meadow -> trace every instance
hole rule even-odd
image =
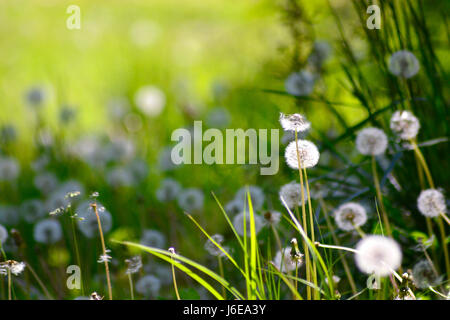
[[[79,27],[71,28],[78,12],[70,10],[71,1],[4,0],[0,4],[0,236],[0,300],[196,300],[203,299],[236,300],[450,300],[450,276],[448,194],[450,186],[449,132],[449,2],[434,0],[317,0],[240,0],[183,0],[78,1]],[[174,132],[181,132],[189,142],[189,163],[174,162]],[[244,138],[234,146],[231,159],[227,130],[242,129]],[[379,28],[371,28],[368,19],[377,12],[366,10],[374,3],[379,10]],[[262,163],[261,146],[265,145],[275,163]],[[199,122],[203,127],[199,145],[194,140]],[[197,146],[203,161],[196,162]],[[272,164],[277,171],[263,173]]]

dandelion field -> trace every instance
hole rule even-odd
[[[449,139],[449,3],[436,0],[360,0],[201,1],[197,0],[105,1],[78,0],[74,9],[70,1],[4,1],[0,2],[0,191],[0,300],[450,300],[450,220],[448,212],[450,182]],[[249,134],[232,146],[233,156],[229,158],[228,129],[242,129]],[[189,136],[189,150],[177,158],[175,131]],[[196,159],[200,147],[200,163],[178,163],[173,159]],[[200,144],[195,140],[199,122],[203,126]],[[380,16],[368,22],[376,12],[367,9],[375,3]],[[260,149],[264,146],[267,151],[265,164]],[[380,22],[379,28],[368,28],[375,21]],[[204,155],[216,146],[209,159]],[[78,7],[80,25],[76,26]]]

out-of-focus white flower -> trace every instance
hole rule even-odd
[[[213,109],[207,114],[206,121],[206,123],[209,127],[214,128],[223,128],[227,126],[230,122],[231,117],[229,111],[225,108],[221,107],[217,107]]]
[[[160,186],[156,191],[156,196],[158,200],[162,202],[166,202],[174,200],[178,196],[182,189],[181,185],[175,180],[170,178],[167,178],[162,181]]]
[[[249,186],[247,187],[243,187],[238,190],[235,196],[235,200],[239,202],[244,206],[245,205],[248,209],[248,205],[247,190],[250,194],[250,196],[252,204],[254,210],[258,210],[262,208],[263,205],[265,200],[265,196],[263,191],[260,187],[256,186]]]
[[[289,209],[293,209],[297,206],[301,206],[302,202],[301,195],[301,188],[300,184],[293,182],[286,184],[281,187],[279,192],[280,200],[283,199]],[[306,191],[304,188],[304,194],[306,198]]]
[[[331,48],[328,42],[323,40],[321,41],[315,41],[313,47],[313,49],[311,53],[308,58],[308,64],[313,66],[316,68],[320,69],[323,64],[329,57],[331,53]]]
[[[250,226],[250,216],[249,212],[243,213],[245,212],[242,212],[234,217],[233,221],[233,225],[236,230],[237,233],[242,236],[244,235],[244,213],[245,215],[245,224],[246,222],[245,228],[246,236],[249,237],[251,233]],[[254,212],[254,218],[255,232],[257,235],[264,225],[264,221],[262,217]]]
[[[235,199],[233,199],[233,200],[227,203],[224,209],[226,213],[230,216],[238,214],[244,210],[244,204],[242,201]]]
[[[57,220],[51,219],[47,219],[41,221],[35,225],[34,230],[34,238],[37,242],[47,244],[52,244],[58,242],[62,237],[62,229],[60,224]]]
[[[8,232],[6,228],[2,225],[0,225],[0,248],[4,242],[5,244],[5,242],[8,237]]]
[[[93,238],[99,234],[99,230],[97,218],[93,208],[91,206],[91,201],[84,201],[77,206],[76,211],[80,220],[78,220],[78,227],[82,234],[88,238]],[[112,217],[109,211],[105,210],[101,203],[97,203],[97,211],[99,215],[102,227],[103,234],[110,231],[112,227]]]
[[[18,208],[14,206],[8,205],[0,205],[0,224],[2,224],[8,226],[14,226],[18,224],[20,219],[20,216]]]
[[[158,36],[160,32],[160,28],[158,24],[151,20],[138,20],[131,25],[129,31],[129,35],[132,42],[138,47],[145,48],[151,45],[156,41]]]
[[[353,230],[357,227],[364,225],[367,220],[367,216],[366,211],[363,206],[357,203],[351,202],[343,204],[335,211],[334,216],[336,223],[340,229],[347,231]]]
[[[152,230],[148,229],[143,231],[140,241],[141,244],[147,246],[151,247],[160,248],[160,249],[165,248],[166,244],[166,237],[160,232],[156,230]]]
[[[44,204],[41,200],[37,199],[32,199],[25,201],[20,207],[20,212],[25,221],[29,223],[33,223],[44,217],[45,217],[48,212],[46,212]]]
[[[436,217],[440,214],[446,214],[446,207],[445,198],[442,192],[436,189],[428,189],[422,191],[419,196],[417,200],[417,205],[419,210],[424,216],[429,217]]]
[[[189,188],[184,190],[179,194],[177,198],[179,206],[184,210],[189,213],[197,212],[203,209],[204,203],[204,195],[202,191],[200,189],[196,188]]]
[[[118,121],[122,120],[129,111],[130,110],[130,106],[127,98],[125,97],[114,97],[109,100],[107,104],[108,113],[111,118],[116,121]]]
[[[107,171],[106,176],[107,183],[116,188],[125,187],[129,187],[133,185],[134,181],[132,174],[125,168],[121,167],[117,167],[111,169]]]
[[[9,270],[13,275],[17,276],[25,270],[26,264],[23,262],[18,262],[13,260],[10,260],[0,263],[0,274],[2,274],[6,275],[8,271]]]
[[[391,73],[397,76],[405,78],[410,78],[416,75],[419,71],[420,65],[418,60],[412,52],[405,50],[401,50],[396,52],[391,56],[389,60],[389,64],[388,68]]]
[[[393,273],[393,271],[400,267],[402,259],[402,253],[400,247],[397,242],[390,238],[378,235],[371,235],[365,237],[357,243],[356,248],[357,253],[356,253],[355,258],[356,264],[361,271],[368,274],[375,274],[379,276],[386,276]]]
[[[392,116],[390,120],[390,126],[391,130],[397,134],[401,139],[405,140],[412,139],[416,137],[420,128],[420,124],[418,118],[413,115],[410,111],[402,110],[404,111],[396,111]]]
[[[172,158],[171,151],[172,153],[172,149],[169,145],[160,151],[158,158],[159,169],[162,171],[170,171],[180,166],[174,163],[173,164]]]
[[[46,172],[48,173],[44,173],[37,175],[34,179],[34,186],[44,194],[48,194],[54,191],[56,188],[58,184],[58,179],[55,174],[54,174],[50,172]]]
[[[314,75],[307,71],[302,71],[298,72],[295,72],[289,75],[285,82],[286,91],[290,94],[298,96],[306,96],[312,93],[313,89],[314,89],[315,77]]]
[[[15,180],[18,176],[20,172],[20,166],[16,159],[8,157],[1,157],[0,160],[0,182],[5,181],[10,181]]]
[[[161,281],[156,277],[152,275],[146,275],[137,281],[136,286],[136,291],[146,297],[151,298],[155,298],[159,291],[161,287]]]
[[[333,275],[332,278],[332,280],[335,286],[340,282],[341,278],[339,276],[335,275]],[[328,277],[326,277],[325,280],[326,284],[328,284]]]
[[[45,101],[47,97],[47,93],[45,88],[42,86],[35,85],[37,86],[30,87],[27,91],[25,97],[27,104],[34,107],[40,107]]]
[[[279,120],[282,127],[285,131],[292,131],[303,132],[309,130],[311,127],[311,123],[302,115],[297,113],[289,115],[286,115],[280,112],[280,116]]]
[[[281,219],[281,215],[282,216],[280,212],[272,210],[268,210],[263,214],[266,224],[271,225],[278,225]]]
[[[296,254],[294,250],[293,251],[291,247],[287,247],[283,249],[281,250],[283,251],[278,251],[276,255],[275,254],[274,262],[275,266],[282,272],[289,272],[299,268],[303,263],[303,254]]]
[[[205,250],[209,252],[211,255],[221,257],[225,256],[225,253],[220,249],[209,239],[208,239],[205,244]],[[210,237],[223,248],[225,249],[223,245],[224,239],[224,237],[220,234],[215,234]]]
[[[293,169],[299,169],[299,162],[302,169],[314,167],[318,163],[320,156],[320,154],[315,144],[307,140],[299,140],[290,142],[285,151],[285,155],[286,161],[289,167]],[[298,144],[298,150],[297,147],[297,142]]]
[[[138,108],[146,115],[151,117],[155,117],[159,115],[163,110],[165,106],[166,100],[165,94],[158,88],[153,86],[145,86],[140,88],[137,92],[135,96],[135,103]]]
[[[356,147],[361,154],[366,155],[374,155],[374,156],[382,154],[385,152],[388,145],[387,135],[380,129],[374,127],[370,127],[361,130],[357,135],[356,142]]]
[[[141,256],[134,256],[131,258],[124,261],[127,263],[128,267],[126,271],[126,274],[133,274],[139,272],[143,265],[142,264],[142,260]]]

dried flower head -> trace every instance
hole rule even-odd
[[[245,215],[245,228],[246,236],[249,237],[251,232],[250,229],[250,216],[249,212],[242,212],[234,217],[233,221],[233,225],[239,235],[243,236],[244,234],[244,213]],[[254,216],[255,232],[257,235],[264,225],[264,221],[262,217],[256,213],[252,216]]]
[[[131,258],[124,261],[127,263],[128,267],[126,271],[126,274],[133,274],[139,272],[143,265],[142,264],[142,260],[141,256],[134,256]]]
[[[285,155],[286,161],[289,167],[293,169],[299,169],[299,162],[302,169],[314,167],[318,163],[320,156],[320,154],[315,144],[307,140],[298,140],[298,150],[297,147],[297,142],[295,141],[290,142],[285,151]]]
[[[434,286],[438,284],[441,279],[440,278],[434,268],[428,260],[423,260],[414,265],[412,272],[413,280],[416,287],[421,289],[425,289],[430,286]]]
[[[412,139],[416,137],[420,128],[420,124],[418,118],[413,115],[410,111],[402,110],[404,111],[396,111],[392,116],[390,120],[390,126],[391,130],[397,134],[401,139],[406,140]]]
[[[397,242],[390,238],[378,235],[371,235],[365,237],[357,243],[356,248],[357,253],[356,253],[355,258],[356,264],[361,271],[368,274],[375,274],[379,276],[386,276],[393,273],[393,271],[400,267],[402,259],[402,253],[400,247]]]
[[[23,272],[26,266],[27,265],[23,262],[19,262],[12,260],[8,260],[0,263],[0,274],[7,274],[9,270],[13,275],[17,276]]]
[[[289,272],[299,268],[302,265],[303,261],[303,254],[297,252],[290,247],[286,247],[280,251],[279,250],[275,256],[274,261],[275,266],[282,272]]]
[[[61,239],[63,234],[62,229],[60,224],[57,220],[51,219],[46,219],[37,223],[34,228],[34,238],[37,242],[47,244],[52,244],[57,242]]]
[[[279,120],[282,127],[285,131],[292,131],[303,132],[309,130],[311,126],[311,123],[302,115],[297,113],[289,115],[286,115],[280,112],[280,116]]]
[[[205,244],[205,250],[209,252],[211,255],[221,257],[225,256],[225,253],[214,244],[209,238]],[[215,234],[210,237],[223,248],[224,237],[220,234]]]
[[[300,184],[293,182],[286,184],[281,187],[279,192],[280,200],[283,198],[289,209],[293,209],[297,206],[301,206],[302,202],[301,195],[301,188]],[[306,196],[306,192],[304,189],[304,193]]]
[[[424,216],[429,217],[436,217],[440,214],[446,214],[446,207],[445,198],[442,192],[436,189],[428,189],[422,191],[419,196],[417,200],[417,205],[419,210]]]
[[[339,228],[343,230],[348,231],[355,229],[355,226],[358,227],[364,224],[367,220],[367,216],[366,211],[363,206],[357,203],[351,202],[340,205],[334,214],[335,221]]]
[[[306,96],[311,94],[314,88],[315,80],[315,76],[307,71],[303,70],[303,71],[291,73],[287,79],[286,78],[285,85],[286,91],[290,94],[298,96]]]
[[[389,64],[388,68],[391,73],[397,76],[405,78],[410,78],[416,75],[420,69],[420,65],[418,60],[412,52],[405,50],[401,50],[396,52],[391,56],[389,60]]]
[[[361,154],[366,155],[373,155],[375,156],[384,153],[387,147],[388,143],[387,137],[385,133],[380,129],[374,127],[370,127],[361,130],[357,135],[356,142],[356,147]]]

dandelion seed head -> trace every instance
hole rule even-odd
[[[213,109],[207,114],[206,121],[206,123],[209,127],[214,128],[223,128],[227,126],[230,122],[231,118],[229,111],[225,108],[221,107],[217,107]]]
[[[79,229],[84,236],[88,238],[92,238],[98,236],[99,230],[97,218],[93,208],[91,206],[91,201],[85,201],[77,205],[76,212],[81,219],[77,219],[77,224]],[[105,210],[97,210],[100,218],[103,233],[106,233],[110,231],[112,227],[112,217],[109,211]],[[104,206],[102,204],[97,202],[97,208],[101,208]]]
[[[0,142],[5,144],[13,142],[17,139],[17,132],[16,128],[12,125],[8,124],[4,124],[6,125],[1,126],[0,131]]]
[[[18,224],[20,220],[20,216],[19,211],[15,206],[7,205],[0,205],[0,224],[2,224],[8,226],[14,226]]]
[[[274,263],[277,268],[282,272],[287,272],[294,271],[297,267],[297,269],[300,268],[303,263],[303,254],[296,253],[294,252],[296,251],[289,247],[287,247],[277,252],[274,259]]]
[[[25,262],[20,262],[12,260],[7,260],[7,261],[0,263],[0,274],[6,275],[8,271],[9,270],[13,275],[17,276],[23,272],[26,266]]]
[[[209,239],[208,239],[205,244],[205,250],[209,252],[208,253],[214,256],[222,257],[225,256],[224,252],[220,249]],[[223,247],[224,237],[220,234],[215,234],[211,236],[212,239],[222,247]]]
[[[398,135],[401,139],[406,140],[412,139],[416,137],[420,128],[420,123],[417,117],[416,117],[409,111],[404,110],[402,111],[396,111],[392,116],[390,120],[390,127],[392,131]]]
[[[446,205],[445,198],[442,192],[436,189],[428,189],[422,191],[419,196],[417,200],[417,205],[419,210],[424,216],[429,217],[437,217],[441,213],[445,214],[447,210],[446,209]]]
[[[141,256],[133,256],[132,258],[124,260],[127,263],[128,267],[126,271],[126,274],[134,274],[138,272],[143,267],[142,263],[142,259]]]
[[[178,203],[180,207],[185,211],[189,213],[194,213],[202,210],[204,205],[204,196],[203,191],[197,188],[189,188],[180,192],[177,198]]]
[[[153,86],[145,86],[140,88],[137,92],[135,96],[135,103],[138,108],[146,115],[151,117],[155,117],[159,115],[163,110],[165,106],[166,102],[166,98],[164,93],[158,88]]]
[[[268,210],[263,214],[266,224],[276,226],[274,225],[278,225],[281,219],[281,215],[282,216],[280,212],[272,210]]]
[[[331,50],[332,52],[330,45],[327,41],[315,41],[313,47],[313,49],[311,53],[308,58],[308,64],[309,64],[317,68],[320,68],[323,64],[329,57],[331,54]]]
[[[282,198],[290,210],[293,209],[297,206],[301,206],[302,202],[300,184],[293,182],[286,184],[281,187],[279,192],[280,200],[283,204]],[[306,196],[306,191],[304,188],[304,193]]]
[[[150,297],[155,298],[157,294],[158,294],[161,287],[161,283],[160,279],[159,279],[153,275],[147,275],[139,279],[136,283],[136,291],[142,295],[146,297]]]
[[[57,187],[59,182],[58,179],[55,174],[48,172],[47,173],[43,173],[38,175],[34,178],[34,184],[36,188],[42,192],[42,193],[47,195],[54,191]]]
[[[371,235],[365,237],[357,243],[356,248],[357,253],[355,255],[356,264],[361,271],[368,274],[375,274],[379,276],[387,276],[400,267],[402,259],[402,253],[400,247],[397,242],[390,238],[378,235]]]
[[[287,79],[286,78],[285,85],[286,91],[290,94],[298,96],[306,96],[312,93],[314,86],[315,82],[315,78],[313,74],[307,71],[303,70],[303,71],[291,73]]]
[[[438,284],[441,280],[436,273],[432,266],[428,260],[423,260],[415,264],[413,268],[412,273],[413,281],[416,287],[422,289],[426,289],[430,286],[434,286]]]
[[[39,222],[34,226],[34,230],[33,234],[35,241],[45,244],[53,244],[57,242],[62,239],[62,229],[60,224],[57,220],[51,219],[46,219]]]
[[[4,242],[5,244],[5,242],[8,237],[8,232],[6,228],[2,225],[0,225],[0,247]]]
[[[336,285],[340,282],[341,278],[339,276],[335,275],[333,275],[332,278],[333,284]],[[325,279],[326,284],[328,285],[329,281],[327,276]]]
[[[265,196],[263,191],[260,187],[251,185],[247,187],[243,187],[238,190],[235,196],[235,200],[241,203],[243,207],[245,205],[246,205],[248,209],[248,205],[247,190],[250,194],[250,197],[252,202],[253,210],[257,210],[261,209],[263,205],[265,200]]]
[[[89,300],[103,300],[103,297],[98,294],[97,292],[93,292],[90,296]]]
[[[174,163],[173,164],[172,158],[171,151],[172,153],[172,149],[170,146],[166,146],[168,147],[163,148],[159,154],[158,159],[159,169],[162,171],[170,171],[180,166]]]
[[[230,201],[226,204],[224,209],[226,213],[230,216],[232,216],[238,214],[244,210],[244,203],[236,199],[232,199],[234,200]]]
[[[245,213],[246,224],[245,229],[247,237],[250,237],[251,232],[250,227],[250,216],[249,212],[241,212],[241,213],[235,216],[233,220],[233,225],[236,230],[237,233],[242,236],[244,235],[244,215]],[[264,225],[264,219],[259,215],[255,213],[254,214],[254,218],[255,232],[257,235]]]
[[[166,238],[163,233],[160,232],[156,230],[155,230],[148,229],[143,231],[140,241],[141,244],[147,246],[152,247],[159,248],[161,249],[166,247]]]
[[[5,181],[12,181],[16,179],[19,176],[20,172],[20,166],[17,160],[11,157],[0,157],[0,182]]]
[[[320,154],[315,144],[307,140],[298,140],[298,155],[297,152],[297,142],[295,141],[290,142],[285,151],[285,155],[286,161],[289,167],[293,169],[299,169],[299,157],[300,159],[300,164],[301,168],[309,168],[313,167],[319,162]]]
[[[309,130],[311,127],[311,123],[302,115],[297,113],[289,115],[286,115],[280,112],[280,116],[279,120],[282,127],[285,131],[303,132]]]
[[[367,216],[365,208],[359,204],[354,202],[350,202],[340,205],[337,210],[334,212],[334,216],[336,223],[341,230],[348,231],[353,230],[357,227],[361,226],[365,224],[367,220]]]
[[[386,134],[380,129],[374,127],[370,127],[361,130],[357,135],[356,140],[356,147],[359,152],[364,155],[374,155],[374,156],[383,154],[385,152],[388,145],[388,140]]]
[[[44,102],[46,98],[47,95],[45,90],[44,87],[35,85],[37,86],[30,87],[27,91],[25,95],[26,102],[31,106],[41,106]]]
[[[181,185],[175,180],[170,178],[166,178],[161,182],[160,186],[156,191],[156,195],[157,199],[161,202],[168,202],[174,200],[178,196],[182,189]]]
[[[133,185],[134,181],[132,174],[125,168],[121,167],[117,167],[115,168],[109,169],[106,174],[106,179],[109,184],[114,188],[129,187]]]
[[[406,50],[400,50],[391,55],[388,67],[390,72],[396,76],[406,78],[410,78],[414,76],[419,72],[420,66],[419,62],[415,55],[411,52]]]

